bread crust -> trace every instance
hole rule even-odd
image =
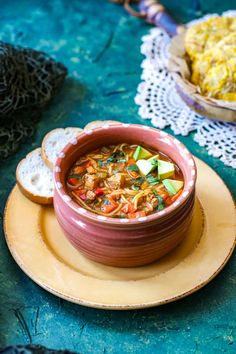
[[[49,205],[53,204],[53,198],[52,196],[48,197],[40,196],[33,193],[26,189],[22,184],[19,177],[19,171],[21,167],[21,166],[29,156],[35,153],[37,151],[42,149],[38,148],[36,149],[35,149],[28,154],[27,154],[25,158],[24,158],[18,163],[16,171],[16,178],[17,184],[20,190],[27,198],[36,203],[44,205]]]
[[[54,166],[53,165],[53,164],[49,159],[46,152],[46,142],[49,137],[54,132],[58,131],[62,131],[65,129],[61,128],[56,128],[47,133],[44,137],[41,146],[41,155],[44,162],[47,166],[48,167],[52,170]]]
[[[52,171],[54,167],[54,165],[50,160],[49,156],[47,155],[46,146],[47,140],[50,136],[56,132],[64,131],[67,129],[71,129],[76,130],[78,131],[78,135],[83,132],[83,129],[76,127],[68,127],[64,128],[58,128],[54,129],[47,133],[43,139],[41,146],[41,155],[43,160],[47,167],[49,167]]]

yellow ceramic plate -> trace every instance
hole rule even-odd
[[[72,247],[63,235],[54,215],[53,208],[37,205],[25,198],[16,186],[12,191],[6,207],[4,224],[7,244],[15,260],[25,273],[38,284],[50,292],[69,301],[92,307],[108,309],[134,309],[155,306],[170,302],[184,297],[196,291],[205,285],[217,275],[224,266],[232,253],[235,246],[235,216],[234,205],[231,195],[221,179],[213,170],[201,161],[196,159],[198,170],[197,193],[198,198],[192,223],[186,238],[180,246],[168,255],[157,262],[147,266],[136,268],[115,268],[102,265],[88,260]]]

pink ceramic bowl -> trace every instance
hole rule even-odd
[[[139,266],[150,263],[165,255],[177,246],[183,239],[190,224],[194,207],[196,174],[196,166],[190,153],[182,143],[167,133],[146,126],[129,124],[113,123],[113,125],[86,131],[70,142],[61,153],[54,170],[54,181],[55,187],[54,206],[57,219],[69,241],[85,256],[95,261],[109,265],[123,267]],[[101,146],[120,143],[123,142],[133,144],[146,145],[154,149],[160,150],[176,162],[182,171],[185,183],[182,195],[171,205],[163,210],[139,219],[118,219],[101,216],[86,210],[73,201],[67,193],[65,182],[65,177],[69,169],[78,157]]]

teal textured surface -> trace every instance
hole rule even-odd
[[[46,292],[31,281],[20,269],[13,260],[7,248],[1,226],[0,249],[0,347],[18,343],[37,343],[53,348],[68,349],[83,353],[236,353],[236,259],[234,254],[226,267],[214,281],[195,294],[178,302],[160,307],[140,311],[124,312],[104,311],[86,308],[66,302]],[[97,119],[114,119],[126,122],[151,124],[138,116],[138,108],[134,102],[137,86],[140,81],[142,55],[140,53],[141,36],[146,34],[150,26],[141,21],[126,14],[122,8],[104,0],[76,1],[55,0],[49,1],[14,0],[7,2],[1,1],[1,16],[0,39],[10,42],[46,51],[65,64],[69,70],[69,76],[60,92],[37,126],[37,132],[34,137],[28,140],[15,155],[1,164],[0,203],[1,220],[7,197],[15,182],[15,169],[19,160],[28,152],[39,145],[45,133],[57,126],[77,126],[82,127],[90,121]],[[168,0],[163,2],[179,21],[186,21],[207,12],[223,11],[234,7],[234,1],[198,1],[184,0],[180,2]],[[191,152],[206,162],[217,171],[236,197],[235,170],[224,166],[219,160],[209,157],[205,149],[200,147],[189,136],[179,138],[189,148]]]

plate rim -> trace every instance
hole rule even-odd
[[[159,306],[179,300],[184,298],[196,292],[202,288],[214,279],[221,271],[225,266],[229,260],[236,246],[236,233],[235,231],[234,241],[231,246],[227,255],[221,264],[210,277],[203,281],[193,288],[178,295],[169,297],[163,300],[159,300],[150,302],[127,304],[122,305],[120,304],[109,304],[93,301],[80,299],[73,296],[68,295],[56,290],[40,281],[27,269],[21,261],[14,249],[11,245],[6,228],[6,216],[8,209],[8,205],[10,201],[11,197],[13,193],[17,187],[17,184],[15,184],[8,196],[5,206],[3,216],[3,228],[7,245],[10,253],[17,264],[26,275],[34,282],[42,288],[52,294],[58,297],[73,303],[92,308],[107,310],[134,310],[154,307]],[[208,165],[200,159],[194,156],[194,158],[200,161],[206,166],[211,169],[214,174],[220,179],[229,193],[235,208],[235,204],[234,199],[231,192],[228,187],[225,183],[223,179]],[[200,203],[202,208],[201,201]]]

